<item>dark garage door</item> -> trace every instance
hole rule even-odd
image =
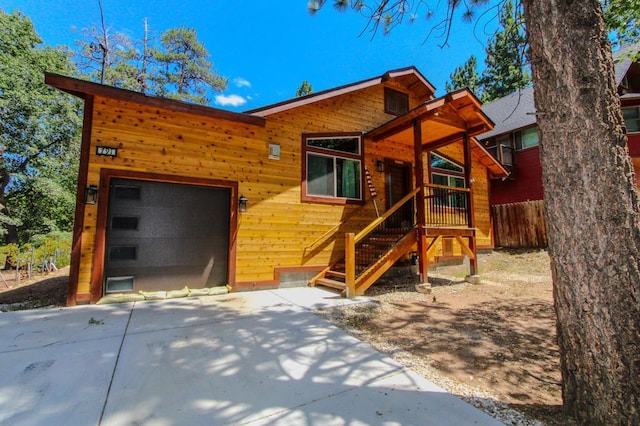
[[[109,199],[105,257],[105,292],[115,292],[181,289],[185,286],[201,288],[228,284],[230,189],[159,182],[118,179],[112,179]]]

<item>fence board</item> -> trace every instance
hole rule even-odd
[[[517,203],[492,206],[492,211],[494,223],[495,246],[514,248],[547,248],[547,237],[545,220],[544,215],[544,200]]]

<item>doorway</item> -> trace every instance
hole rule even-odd
[[[405,196],[412,191],[412,164],[396,160],[385,159],[385,178],[386,206],[387,210],[399,201]],[[397,226],[404,228],[410,228],[414,223],[414,203],[411,201],[403,206],[399,211],[397,215]]]

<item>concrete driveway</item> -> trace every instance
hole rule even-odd
[[[0,313],[0,425],[189,425],[263,424],[295,425],[492,425],[498,422],[321,319],[311,312],[318,307],[350,302],[322,290],[313,288],[296,288],[162,301]]]

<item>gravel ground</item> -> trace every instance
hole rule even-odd
[[[482,285],[465,283],[462,278],[468,273],[468,266],[458,265],[430,269],[431,295],[415,292],[415,277],[405,275],[381,280],[366,292],[373,302],[346,307],[339,307],[319,311],[318,315],[427,378],[439,386],[456,395],[508,425],[540,425],[573,424],[562,412],[558,348],[555,341],[555,316],[552,299],[552,286],[547,252],[542,251],[525,252],[496,251],[479,256]]]

